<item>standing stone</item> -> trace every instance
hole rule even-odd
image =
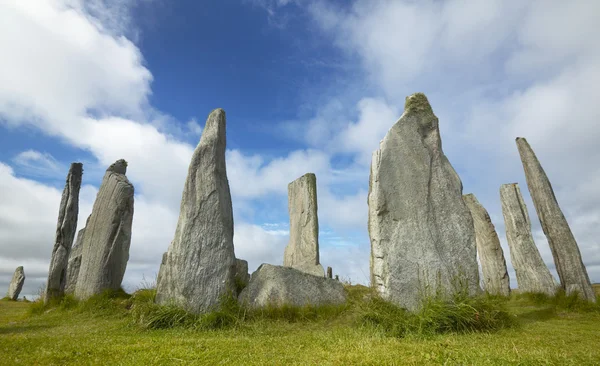
[[[19,295],[21,291],[25,280],[25,276],[23,266],[18,266],[15,271],[12,279],[9,285],[8,293],[8,297],[12,300],[17,300]]]
[[[510,296],[510,283],[503,251],[497,234],[495,228],[487,211],[479,202],[473,193],[463,196],[465,202],[471,213],[474,223],[477,248],[484,278],[484,288],[486,292],[497,295]]]
[[[438,121],[425,95],[418,92],[406,98],[404,113],[388,132],[380,144],[380,149],[374,152],[372,158],[368,199],[369,211],[368,225],[371,242],[371,256],[370,261],[371,283],[383,298],[411,310],[418,309],[424,296],[448,296],[459,291],[472,295],[480,292],[475,235],[471,215],[462,198],[462,182],[442,150]]]
[[[319,262],[318,224],[317,209],[317,197],[316,176],[312,173],[308,173],[292,182],[288,186],[288,205],[290,220],[290,239],[284,253],[284,266],[295,268],[301,271],[318,276],[324,277],[324,270],[322,266]]]
[[[70,294],[74,294],[81,264],[81,258],[83,245],[82,245],[85,232],[85,227],[78,232],[76,241],[70,253],[68,263],[65,289],[65,293]]]
[[[333,278],[332,271],[332,267],[327,267],[327,278],[331,279]]]
[[[72,163],[68,173],[60,204],[55,240],[51,260],[44,299],[45,303],[54,298],[60,297],[64,294],[67,276],[67,269],[70,252],[76,232],[79,206],[79,195],[82,179],[83,168],[81,163]]]
[[[218,307],[223,297],[234,292],[234,278],[236,267],[233,240],[233,223],[232,204],[226,170],[225,152],[226,148],[226,114],[222,109],[216,109],[209,115],[199,143],[193,154],[183,192],[180,209],[180,214],[174,238],[169,247],[166,259],[161,266],[156,298],[157,304],[173,304],[193,313],[203,313],[211,311]]]
[[[129,257],[129,253],[134,207],[134,188],[126,176],[127,162],[121,159],[115,162],[107,169],[95,200],[91,215],[86,226],[83,238],[80,270],[76,281],[75,296],[83,300],[108,289],[115,290],[120,288]]]
[[[238,288],[247,286],[248,283],[250,279],[250,275],[248,271],[248,262],[245,260],[235,258],[237,259],[235,260],[236,266],[235,275],[236,287],[239,287]]]
[[[545,265],[533,239],[529,215],[518,184],[514,183],[512,184],[503,184],[500,189],[500,195],[503,215],[505,223],[507,241],[509,246],[511,261],[515,270],[519,291],[524,292],[540,292],[550,295],[554,295],[557,285],[546,265]]]
[[[595,302],[596,296],[591,284],[587,271],[583,263],[578,245],[558,203],[549,180],[538,159],[525,138],[518,137],[516,141],[525,173],[527,184],[544,233],[548,240],[562,287],[568,295],[576,291],[585,299]]]

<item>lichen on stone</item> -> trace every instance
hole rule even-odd
[[[430,115],[435,117],[431,106],[427,98],[424,93],[415,93],[405,98],[405,113],[416,113],[421,114]]]

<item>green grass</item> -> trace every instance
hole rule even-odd
[[[54,365],[77,364],[160,365],[169,364],[225,364],[248,365],[316,364],[323,365],[358,364],[421,365],[425,364],[540,365],[592,365],[600,363],[600,313],[587,308],[563,306],[570,301],[518,294],[508,299],[497,298],[459,299],[444,303],[433,298],[421,313],[408,313],[377,298],[364,286],[350,286],[348,305],[340,307],[269,308],[258,311],[248,311],[231,302],[218,312],[198,317],[173,308],[153,306],[154,293],[153,289],[142,289],[130,296],[123,293],[105,293],[83,303],[69,297],[45,307],[35,303],[0,301],[0,364]]]

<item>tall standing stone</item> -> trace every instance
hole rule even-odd
[[[548,240],[562,287],[568,295],[576,291],[585,299],[595,302],[596,296],[591,284],[587,271],[582,260],[579,248],[567,221],[558,203],[549,180],[538,159],[525,138],[517,138],[516,141],[525,173],[527,184],[543,230]]]
[[[307,273],[323,277],[325,272],[319,261],[319,249],[318,236],[319,230],[317,212],[317,197],[316,176],[312,173],[308,173],[292,182],[288,186],[288,205],[290,220],[290,239],[284,253],[284,266],[291,267]]]
[[[60,204],[57,227],[45,293],[44,301],[47,302],[53,298],[60,297],[64,294],[67,277],[67,267],[71,249],[76,232],[79,207],[79,193],[82,181],[83,165],[80,163],[72,163],[68,173]]]
[[[479,202],[474,194],[468,194],[463,197],[473,219],[477,248],[484,278],[484,290],[490,294],[510,296],[510,282],[503,252],[496,230],[487,211]]]
[[[9,285],[8,292],[8,297],[12,300],[17,300],[19,295],[21,291],[25,280],[25,276],[23,266],[18,266],[15,271],[12,279]]]
[[[120,288],[129,257],[129,252],[134,209],[134,188],[126,176],[127,162],[121,159],[112,164],[106,171],[93,206],[92,213],[86,226],[82,245],[81,264],[75,288],[75,297],[84,299],[108,289],[115,290]]]
[[[462,182],[443,152],[437,119],[425,95],[418,92],[406,98],[404,113],[388,132],[380,144],[380,149],[374,152],[372,158],[368,199],[369,211],[368,225],[371,242],[371,282],[383,298],[411,310],[419,309],[423,296],[435,295],[448,296],[459,291],[473,294],[480,293],[475,236],[471,215],[462,198]]]
[[[209,115],[199,143],[193,154],[183,192],[180,209],[180,214],[175,234],[159,272],[159,281],[157,285],[156,303],[161,304],[174,304],[194,313],[208,312],[218,307],[223,296],[233,293],[236,267],[233,240],[233,223],[232,204],[226,170],[225,152],[226,148],[226,119],[225,110],[216,109]]]
[[[519,291],[524,292],[539,292],[554,295],[557,285],[550,272],[544,262],[535,244],[531,231],[531,224],[528,212],[518,184],[515,183],[511,184],[503,184],[500,189],[500,195],[503,215],[505,223],[507,241],[509,246],[511,261],[515,270]]]

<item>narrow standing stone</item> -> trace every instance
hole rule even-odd
[[[384,299],[411,310],[419,309],[423,298],[435,295],[448,296],[460,291],[472,294],[480,293],[475,235],[471,215],[462,198],[462,182],[442,150],[438,121],[424,93],[417,93],[406,98],[404,113],[388,132],[380,144],[380,149],[373,153],[368,197],[369,213],[368,225],[371,242],[371,283]]]
[[[53,298],[61,297],[64,293],[67,279],[67,269],[70,252],[76,232],[79,206],[79,193],[82,181],[83,165],[80,163],[72,163],[68,173],[60,204],[55,240],[50,265],[45,294],[44,301],[47,302]]]
[[[324,271],[322,266],[319,261],[319,256],[317,202],[317,197],[316,176],[312,173],[308,173],[292,182],[288,186],[288,205],[290,220],[290,239],[284,253],[284,266],[291,267],[307,273],[323,277]]]
[[[596,296],[591,284],[587,271],[582,260],[579,248],[566,219],[558,203],[549,180],[538,159],[525,138],[518,137],[516,141],[525,173],[527,184],[543,230],[548,240],[562,287],[568,294],[576,292],[585,299],[595,302]]]
[[[83,239],[85,232],[85,228],[82,228],[77,235],[76,241],[73,247],[72,247],[68,262],[65,289],[65,293],[70,294],[74,294],[81,264],[81,258],[83,246]],[[88,218],[88,223],[89,219],[90,215]]]
[[[550,295],[554,295],[557,285],[550,272],[544,262],[535,244],[531,231],[531,224],[528,212],[518,184],[515,183],[511,184],[503,184],[500,189],[500,195],[503,215],[505,223],[507,241],[509,246],[511,261],[516,273],[516,277],[519,291],[524,292],[540,292]]]
[[[333,275],[332,274],[332,267],[327,267],[327,278],[331,279]]]
[[[236,258],[236,267],[235,276],[236,286],[238,290],[248,285],[250,279],[250,275],[248,271],[248,261]]]
[[[497,234],[495,228],[487,211],[479,202],[473,193],[463,196],[465,202],[471,213],[473,219],[476,239],[477,248],[484,278],[484,290],[490,294],[508,296],[510,295],[510,283],[503,251]]]
[[[121,159],[115,162],[107,169],[95,200],[91,216],[87,224],[83,238],[80,270],[77,279],[75,290],[75,296],[80,299],[85,299],[109,289],[116,290],[120,288],[129,257],[129,252],[134,209],[134,188],[126,176],[127,162]]]
[[[8,293],[8,297],[12,300],[17,300],[19,295],[21,291],[25,280],[25,276],[23,266],[18,266],[15,271],[12,279],[9,285]]]
[[[233,240],[233,221],[232,204],[226,170],[226,114],[222,109],[214,109],[208,118],[199,143],[193,154],[181,200],[180,214],[175,234],[159,272],[159,281],[157,285],[156,302],[160,304],[173,304],[193,313],[206,313],[218,308],[223,297],[233,293],[236,267]]]

